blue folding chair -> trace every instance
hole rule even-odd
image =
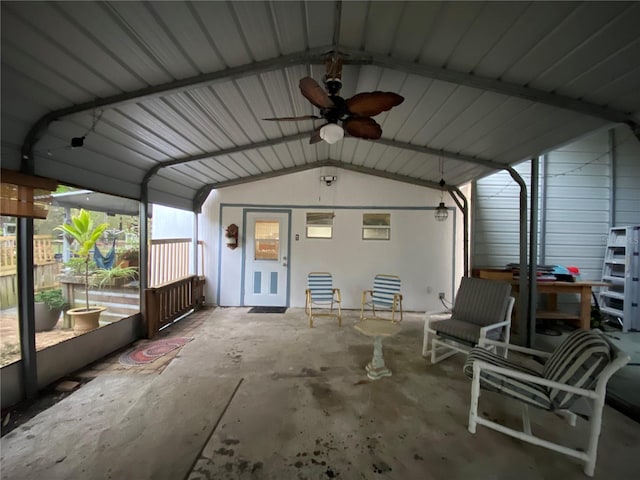
[[[334,317],[338,319],[338,325],[341,326],[341,294],[339,288],[333,288],[332,275],[327,272],[312,272],[308,274],[308,287],[306,291],[305,313],[309,316],[309,327],[313,329],[313,321],[314,317]],[[334,303],[337,308],[337,313],[334,312]]]
[[[374,285],[372,290],[363,290],[362,299],[360,321],[362,321],[366,318],[379,318],[378,313],[385,311],[391,313],[391,318],[383,318],[397,323],[402,321],[402,294],[400,293],[401,281],[397,275],[377,274],[374,279]],[[365,309],[370,309],[373,317],[365,317]],[[399,313],[399,320],[396,320],[396,313]]]

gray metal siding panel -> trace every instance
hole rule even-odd
[[[506,264],[519,261],[519,188],[508,172],[501,171],[477,181],[472,204],[473,209],[472,252],[472,268],[504,268]],[[530,162],[526,161],[514,167],[528,185],[530,176]]]
[[[615,171],[616,177],[615,182],[616,186],[615,207],[615,226],[635,225],[640,224],[640,142],[634,136],[628,127],[621,127],[616,129],[616,167]]]

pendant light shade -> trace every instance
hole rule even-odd
[[[440,167],[441,179],[439,183],[440,189],[441,200],[439,204],[436,208],[434,214],[436,220],[440,222],[446,221],[448,217],[448,211],[444,203],[444,190],[446,184],[444,178],[444,162],[443,158],[440,158]]]
[[[329,123],[321,128],[319,133],[321,138],[328,144],[333,144],[343,139],[344,135],[344,131],[342,127],[334,123]]]
[[[442,222],[447,220],[448,216],[448,211],[444,203],[445,202],[440,202],[438,207],[436,207],[434,216],[437,221]]]

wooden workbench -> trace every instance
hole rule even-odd
[[[535,284],[537,293],[547,295],[547,308],[536,312],[537,319],[557,319],[569,321],[575,323],[581,328],[586,330],[590,330],[591,310],[591,299],[592,287],[597,286],[604,286],[608,283],[600,282],[574,282],[552,281],[539,281]],[[482,278],[506,281],[512,283],[512,294],[518,302],[519,284],[518,280],[514,280],[511,270],[487,269],[480,269],[474,272],[477,277]],[[558,294],[578,294],[580,297],[580,306],[579,315],[574,315],[558,311],[557,307],[558,303],[557,298]],[[518,310],[517,305],[514,308],[514,323],[515,329],[517,332],[517,314]]]
[[[547,295],[547,309],[535,312],[538,319],[559,319],[578,322],[580,328],[590,331],[591,311],[591,301],[592,287],[606,285],[606,283],[600,282],[572,282],[550,281],[538,281],[536,284],[536,293]],[[557,298],[558,294],[578,294],[580,297],[580,312],[579,316],[568,314],[558,311],[557,306]],[[517,280],[512,280],[512,290],[517,302],[519,289],[519,284]]]

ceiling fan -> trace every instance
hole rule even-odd
[[[376,121],[371,118],[402,103],[405,98],[395,93],[378,91],[358,93],[345,101],[339,94],[342,84],[341,80],[343,59],[339,57],[329,57],[326,62],[327,69],[323,80],[325,86],[325,90],[312,77],[305,77],[300,80],[299,85],[302,95],[314,105],[320,109],[320,115],[309,115],[292,117],[267,118],[263,120],[278,121],[324,120],[325,123],[313,132],[310,139],[311,144],[323,141],[332,144],[342,139],[345,132],[353,137],[368,139],[380,139],[382,132],[382,128]]]

